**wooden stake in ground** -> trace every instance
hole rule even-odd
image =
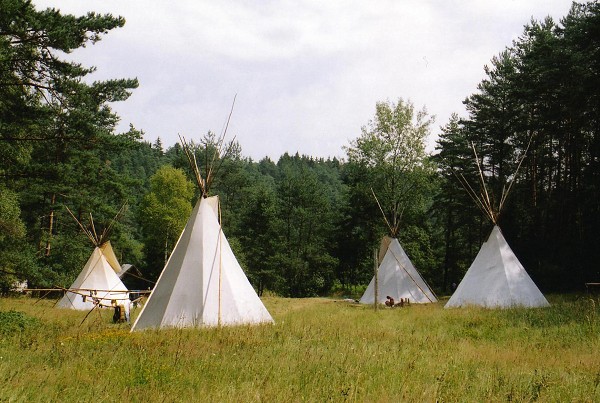
[[[376,247],[374,250],[374,271],[375,275],[374,280],[374,308],[376,312],[378,308],[378,252]]]

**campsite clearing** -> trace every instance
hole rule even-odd
[[[437,303],[374,311],[369,305],[350,304],[322,298],[305,299],[263,298],[276,324],[199,329],[178,329],[129,333],[129,325],[111,323],[112,310],[104,309],[93,312],[83,324],[79,325],[86,312],[51,308],[55,301],[26,298],[0,298],[0,401],[410,401],[594,401],[600,401],[600,301],[587,295],[551,296],[549,308],[492,310],[479,308],[443,309],[444,299]]]

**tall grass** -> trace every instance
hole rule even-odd
[[[36,301],[28,298],[0,299],[0,312],[16,311],[0,321],[20,321],[20,325],[8,325],[0,335],[0,401],[277,401],[406,401],[410,402],[459,401],[600,401],[600,313],[598,300],[583,296],[555,296],[550,298],[551,307],[543,309],[488,310],[475,308],[446,310],[439,304],[380,310],[326,299],[289,299],[266,297],[265,303],[277,323],[270,325],[140,332],[129,334],[129,325],[110,324],[111,311],[94,312],[80,325],[86,313],[51,308],[54,301]]]

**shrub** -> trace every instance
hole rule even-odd
[[[40,323],[38,319],[27,315],[21,312],[12,310],[4,312],[0,312],[0,335],[8,336],[13,334],[22,332],[29,329],[36,328]]]

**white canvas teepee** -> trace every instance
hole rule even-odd
[[[492,308],[506,308],[519,306],[526,307],[547,307],[549,303],[529,276],[509,246],[502,234],[499,227],[495,225],[488,239],[482,246],[478,254],[456,290],[445,306],[447,308],[474,305]]]
[[[118,305],[123,307],[127,318],[129,317],[130,303],[129,292],[116,273],[121,273],[121,268],[108,238],[111,227],[117,218],[125,209],[127,205],[124,205],[109,225],[104,228],[102,232],[97,233],[91,213],[89,219],[89,227],[84,226],[67,207],[67,210],[93,244],[95,248],[80,274],[56,305],[56,307],[83,310],[90,310],[96,307],[109,307]]]
[[[497,208],[493,203],[493,198],[487,188],[482,167],[474,145],[472,146],[477,164],[481,186],[481,194],[476,193],[463,175],[457,176],[463,186],[484,214],[486,214],[494,226],[488,239],[484,244],[454,293],[444,308],[461,307],[471,305],[481,306],[489,308],[528,307],[547,307],[549,303],[529,276],[506,241],[498,225],[499,218],[517,174],[531,143],[531,138],[529,143],[518,163],[515,173],[509,183],[504,187]]]
[[[175,328],[225,325],[254,324],[274,321],[249,282],[233,253],[218,221],[218,196],[208,198],[200,197],[156,285],[133,327],[132,331],[150,328],[177,327]]]
[[[127,313],[129,310],[129,292],[111,266],[103,250],[102,246],[97,246],[88,260],[83,269],[63,297],[56,306],[60,308],[65,308],[81,310],[90,310],[97,306],[111,306],[114,304],[123,305]]]
[[[411,303],[424,303],[437,302],[437,298],[415,268],[405,252],[396,238],[388,238],[387,249],[377,271],[378,294],[377,292],[378,303],[384,303],[387,296],[391,296],[396,301],[408,298]],[[374,276],[359,302],[365,304],[370,304],[374,303],[375,293],[375,278]]]

